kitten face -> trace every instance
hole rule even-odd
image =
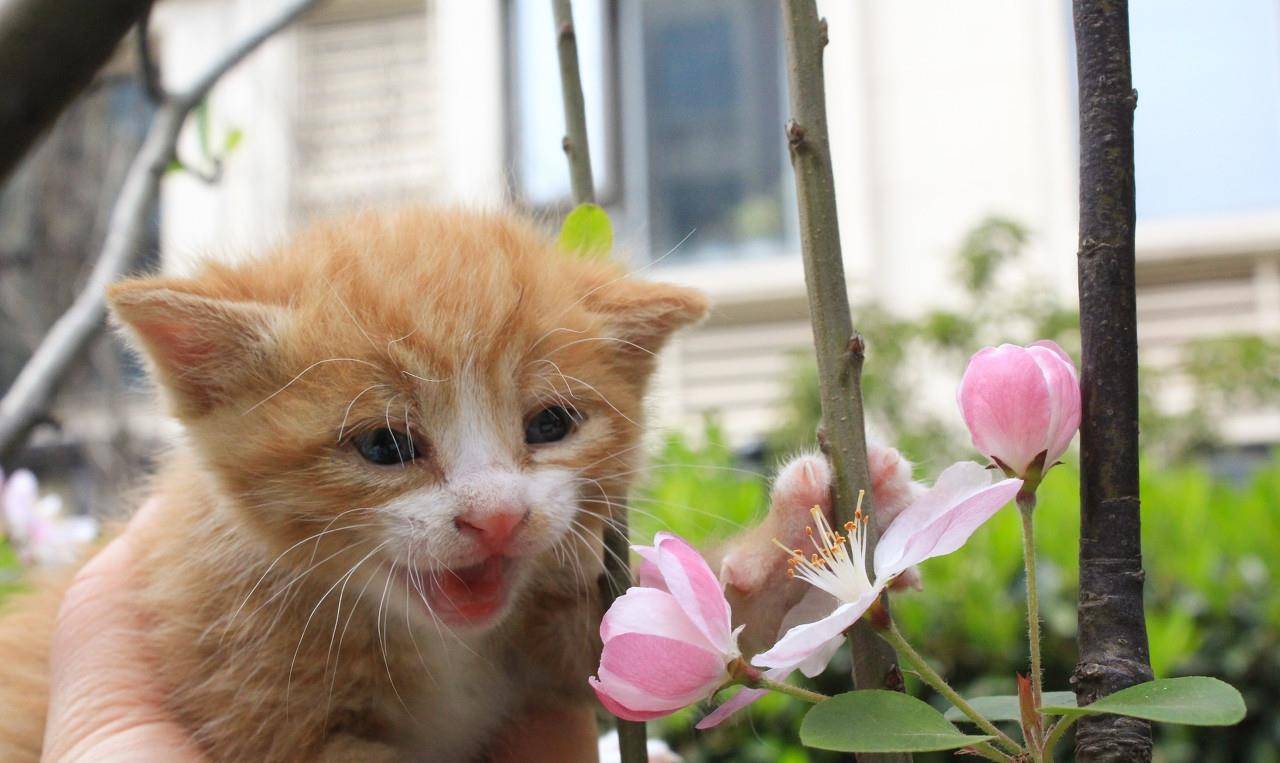
[[[115,286],[111,296],[116,313],[152,360],[155,373],[196,449],[244,520],[288,566],[356,592],[378,605],[403,605],[425,622],[482,627],[497,622],[529,578],[557,565],[598,566],[600,528],[636,465],[644,393],[657,351],[672,331],[702,316],[706,304],[694,291],[628,279],[612,265],[574,260],[530,227],[503,216],[412,211],[386,216],[372,215],[314,231],[256,261],[233,267],[210,265],[191,279],[141,279]]]

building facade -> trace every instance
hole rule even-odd
[[[550,4],[542,0],[334,0],[266,46],[218,86],[208,106],[213,144],[239,133],[217,185],[180,173],[167,179],[162,202],[162,249],[167,267],[179,272],[197,256],[238,256],[312,219],[348,208],[414,201],[515,206],[548,216],[567,205],[568,176],[559,147],[562,121]],[[748,445],[776,424],[794,356],[810,339],[783,125],[787,116],[783,44],[776,3],[765,0],[576,0],[575,9],[598,192],[614,218],[621,250],[647,276],[702,287],[716,303],[709,321],[682,337],[665,357],[654,405],[663,423],[687,429],[714,412],[734,444]],[[1030,231],[1026,267],[1065,300],[1074,299],[1077,197],[1075,83],[1070,4],[1056,0],[976,0],[962,4],[908,0],[819,3],[829,25],[826,76],[842,240],[851,293],[909,315],[956,301],[952,255],[974,225],[991,215],[1016,220]],[[1186,342],[1229,333],[1280,335],[1280,13],[1274,0],[1235,0],[1212,8],[1186,0],[1132,1],[1138,132],[1140,337],[1146,362],[1170,365]],[[158,7],[154,24],[164,77],[178,85],[238,32],[273,9],[263,0],[169,0]],[[1246,444],[1280,441],[1280,411],[1249,411],[1223,424],[1230,442]],[[184,162],[206,161],[195,134],[183,141]],[[1176,383],[1163,393],[1172,408],[1186,404]]]

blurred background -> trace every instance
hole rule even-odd
[[[1280,1],[1130,0],[1136,113],[1139,337],[1143,363],[1144,529],[1152,658],[1157,676],[1205,672],[1241,687],[1251,712],[1242,727],[1216,732],[1160,730],[1158,761],[1280,761],[1280,603],[1273,560],[1280,552],[1280,147]],[[1052,337],[1077,355],[1075,296],[1077,119],[1070,3],[1065,0],[862,0],[818,3],[829,24],[826,80],[843,244],[856,323],[869,339],[866,390],[875,432],[903,449],[926,480],[954,458],[972,457],[952,397],[967,356],[984,344]],[[763,510],[771,465],[812,441],[818,410],[791,176],[782,129],[788,114],[780,13],[770,0],[577,0],[574,4],[598,193],[613,218],[623,255],[647,276],[702,287],[716,302],[710,319],[666,352],[654,397],[655,455],[634,508],[638,535],[670,528],[699,540],[725,535]],[[553,225],[570,204],[553,22],[547,0],[329,0],[229,74],[191,119],[155,207],[138,266],[181,272],[199,257],[241,257],[317,218],[356,208],[419,201],[520,208]],[[106,233],[107,215],[152,117],[130,41],[0,190],[0,386],[6,387],[80,286]],[[174,429],[150,404],[139,369],[105,333],[84,356],[41,424],[3,466],[29,468],[74,510],[110,514]],[[925,564],[926,592],[898,599],[904,627],[968,693],[1008,693],[1023,663],[1021,566],[1016,519],[1009,513],[977,536],[964,553]],[[148,36],[163,81],[179,87],[276,5],[264,0],[160,0]],[[1073,663],[1077,482],[1072,458],[1041,489],[1049,687],[1064,688]],[[653,726],[690,760],[821,760],[793,743],[801,708],[770,699],[733,727],[695,736],[685,716]]]

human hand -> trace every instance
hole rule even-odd
[[[188,763],[204,760],[192,738],[166,710],[161,688],[156,685],[138,635],[144,625],[132,602],[129,590],[137,533],[156,513],[156,504],[150,501],[140,509],[123,533],[96,555],[79,571],[63,597],[51,645],[51,684],[42,760],[59,763],[112,763],[141,760]]]

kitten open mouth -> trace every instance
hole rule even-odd
[[[453,624],[470,625],[482,625],[496,616],[506,603],[509,589],[508,580],[511,560],[497,555],[471,566],[420,573],[421,585],[417,585],[418,575],[408,575],[410,588],[423,594],[423,602],[436,617]]]

